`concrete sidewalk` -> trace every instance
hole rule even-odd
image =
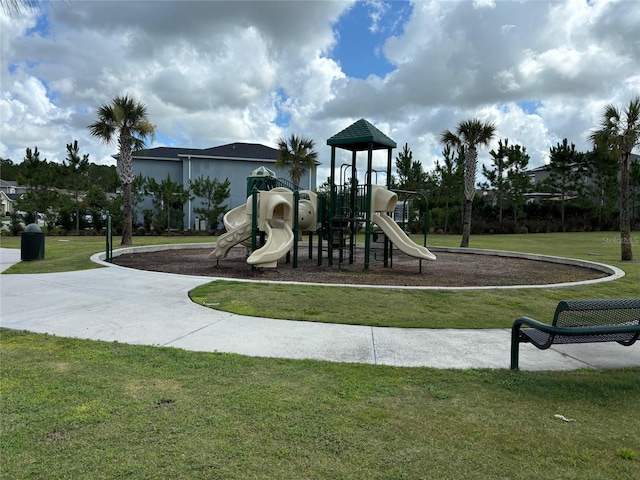
[[[212,277],[193,277],[135,270],[114,266],[105,268],[52,274],[0,275],[0,323],[1,327],[75,338],[114,341],[131,344],[168,346],[194,351],[237,353],[251,356],[317,360],[415,367],[422,366],[440,368],[509,368],[510,350],[510,329],[474,330],[426,329],[409,329],[340,325],[258,318],[220,312],[191,303],[187,292],[197,286],[211,281]],[[523,370],[566,370],[584,368],[614,368],[640,365],[640,346],[624,347],[615,344],[559,345],[543,352],[528,344],[521,345],[520,365]],[[20,250],[1,248],[0,253],[0,270],[4,270],[20,260]]]

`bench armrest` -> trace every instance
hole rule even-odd
[[[523,325],[528,327],[535,328],[546,333],[553,333],[552,330],[556,328],[551,325],[538,321],[529,317],[523,316],[516,319],[512,327],[512,330],[518,330],[518,332]]]

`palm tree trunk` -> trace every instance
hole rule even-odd
[[[120,153],[118,159],[118,166],[122,185],[123,205],[123,221],[121,245],[132,245],[132,193],[133,169],[131,147],[131,137],[129,131],[123,128],[120,132],[119,141],[119,149]]]
[[[471,230],[471,221],[472,209],[473,201],[466,199],[465,200],[463,216],[463,223],[462,238],[460,247],[468,247]]]
[[[620,223],[621,245],[621,261],[633,261],[631,231],[629,194],[630,190],[630,165],[629,154],[623,154],[620,159],[621,178],[620,185]]]
[[[122,187],[123,203],[123,217],[122,234],[121,245],[132,245],[132,194],[131,196],[132,188],[132,183],[123,183]]]
[[[465,199],[463,219],[463,230],[462,234],[461,247],[468,247],[471,230],[471,220],[472,206],[475,195],[475,185],[477,165],[477,151],[474,145],[470,145],[465,160],[464,183],[464,193]]]

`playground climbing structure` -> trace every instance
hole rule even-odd
[[[424,245],[420,246],[411,240],[389,214],[395,210],[398,198],[396,193],[390,190],[392,158],[392,150],[397,146],[395,142],[366,120],[361,119],[327,140],[327,144],[331,147],[331,174],[329,178],[330,194],[327,221],[322,223],[328,238],[328,261],[331,266],[334,260],[334,251],[338,250],[338,262],[347,261],[352,264],[354,260],[355,238],[362,224],[365,228],[364,257],[364,269],[368,271],[371,261],[371,245],[375,225],[384,233],[383,259],[385,267],[389,265],[391,257],[391,245],[395,245],[398,249],[420,261],[420,272],[422,268],[422,260],[435,260],[436,258],[426,247],[426,237],[428,229],[426,210],[424,214]],[[378,172],[372,168],[374,150],[387,150],[386,186],[373,184]],[[357,154],[361,151],[367,151],[367,162],[364,185],[358,185],[357,176]],[[351,163],[340,165],[340,179],[336,179],[336,148],[344,149],[351,152]],[[419,192],[403,192],[412,195]],[[348,171],[350,179],[345,178]],[[323,250],[319,247],[319,253]]]
[[[322,265],[325,246],[329,265],[333,266],[336,254],[339,266],[346,262],[354,264],[357,232],[364,226],[364,270],[368,270],[371,262],[372,237],[383,239],[382,258],[385,267],[391,266],[393,247],[418,260],[421,273],[423,260],[436,260],[435,256],[426,248],[427,224],[427,199],[420,192],[403,192],[390,190],[392,150],[397,144],[366,120],[362,119],[326,141],[331,148],[331,175],[329,179],[328,205],[326,195],[319,196],[309,190],[300,190],[294,185],[276,178],[275,174],[264,167],[255,170],[247,180],[247,203],[228,211],[222,218],[227,232],[219,237],[215,250],[210,255],[216,258],[225,258],[233,245],[244,244],[250,251],[246,262],[253,267],[274,268],[279,260],[293,252],[293,268],[297,268],[298,240],[304,232],[309,233],[309,258],[312,258],[313,234],[317,234],[318,266]],[[425,206],[423,235],[423,245],[417,245],[389,215],[396,210],[399,193],[422,196]],[[372,168],[373,150],[387,149],[386,185],[373,184],[379,173]],[[356,158],[359,151],[367,151],[367,165],[364,185],[358,185]],[[336,147],[351,151],[351,162],[340,166],[340,179],[336,180]]]
[[[297,236],[302,231],[312,232],[316,230],[317,195],[313,192],[306,190],[299,191],[280,186],[274,173],[263,167],[253,171],[248,180],[249,195],[246,203],[227,212],[223,218],[226,232],[218,238],[216,249],[209,255],[215,258],[225,258],[232,247],[241,243],[252,250],[246,262],[254,267],[275,268],[278,260],[284,257],[294,248],[294,265],[297,259]],[[262,245],[258,248],[258,239],[263,239]],[[265,190],[258,190],[259,186]]]

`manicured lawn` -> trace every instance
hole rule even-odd
[[[627,298],[640,296],[640,261],[620,262],[619,234],[615,232],[588,232],[547,234],[472,236],[471,247],[517,251],[584,259],[617,266],[626,272],[626,276],[620,280],[589,286],[562,288],[472,291],[413,291],[352,289],[341,287],[330,287],[253,284],[220,281],[201,286],[190,293],[195,302],[229,312],[260,317],[381,326],[440,328],[508,328],[516,317],[523,315],[549,321],[558,302],[563,299],[606,298]],[[8,273],[36,273],[71,270],[96,267],[87,259],[94,253],[104,250],[104,239],[100,237],[46,237],[46,259],[38,262],[22,262],[9,269]],[[141,245],[174,243],[213,242],[215,237],[134,237],[134,244]],[[430,235],[428,244],[436,246],[458,246],[460,237]],[[0,246],[20,248],[19,238],[4,237],[0,241]],[[636,258],[640,258],[640,246],[635,248]],[[640,235],[635,233],[634,242],[640,243]]]
[[[230,354],[192,353],[174,349],[74,340],[0,329],[1,395],[0,478],[9,480],[29,478],[46,479],[407,479],[637,479],[640,474],[640,415],[636,415],[640,386],[640,369],[538,373],[482,370],[455,371],[251,358]],[[554,417],[557,413],[576,420],[568,423]]]
[[[297,285],[250,284],[235,282],[214,282],[194,289],[190,296],[195,302],[205,305],[215,305],[216,309],[251,316],[379,326],[435,328],[495,328],[510,327],[516,317],[524,315],[543,320],[550,321],[557,304],[562,299],[614,298],[632,298],[640,296],[640,261],[620,262],[619,234],[612,232],[591,232],[584,233],[472,236],[472,247],[477,248],[516,251],[590,260],[620,267],[627,275],[619,280],[589,286],[533,289],[460,291],[411,291],[360,289],[341,287],[324,287]],[[429,244],[436,246],[458,246],[459,236],[429,236]],[[635,256],[640,257],[639,246]],[[425,268],[428,276],[428,263]]]
[[[105,238],[100,236],[46,236],[45,241],[45,260],[21,262],[4,272],[8,274],[19,273],[49,273],[97,268],[103,268],[89,260],[92,255],[106,250]],[[134,237],[134,246],[157,245],[175,243],[206,243],[215,242],[217,237],[195,236],[145,236],[143,237]],[[21,249],[21,237],[0,237],[0,247]],[[114,237],[114,251],[119,247],[119,238]]]

